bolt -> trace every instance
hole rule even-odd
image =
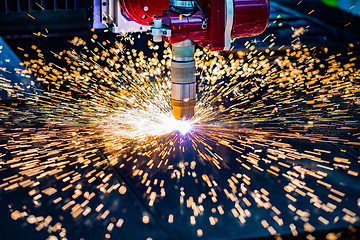
[[[207,24],[208,23],[204,22],[202,24],[202,29],[207,29]]]

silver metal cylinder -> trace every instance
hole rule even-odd
[[[195,50],[194,44],[191,40],[186,40],[179,43],[173,44],[173,51],[171,71],[171,88],[173,112],[175,118],[180,119],[187,118],[187,119],[191,118],[194,114],[194,109],[196,101],[196,89],[195,66],[194,54]]]
[[[185,84],[176,84],[172,83],[171,88],[172,86],[172,90],[171,92],[173,101],[174,100],[182,101],[186,100],[190,100],[195,99],[194,96],[195,96],[196,88],[195,83]]]
[[[154,19],[154,23],[152,29],[153,41],[156,42],[161,42],[162,40],[163,31],[162,26],[162,19]]]
[[[180,62],[193,61],[194,59],[195,46],[193,42],[190,40],[186,40],[181,42],[173,44],[172,60]]]
[[[193,12],[196,8],[194,0],[170,0],[170,10],[174,12],[176,12],[180,14],[185,14],[185,15]]]
[[[172,63],[172,67],[171,78],[172,78],[171,82],[174,83],[181,84],[185,84],[194,83],[195,81],[195,64],[194,60],[193,60],[189,62],[181,62],[173,60]]]

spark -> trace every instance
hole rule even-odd
[[[36,89],[26,95],[30,108],[21,108],[5,105],[0,108],[1,132],[0,192],[5,195],[24,188],[29,194],[20,208],[9,204],[12,218],[35,226],[37,231],[51,232],[57,226],[59,237],[66,237],[65,221],[55,215],[39,216],[31,209],[44,203],[51,208],[60,209],[74,219],[76,223],[101,221],[99,230],[106,238],[117,237],[122,227],[136,217],[141,224],[149,225],[154,222],[148,209],[133,208],[127,212],[118,210],[129,207],[121,204],[135,201],[132,188],[136,190],[154,211],[158,211],[169,224],[186,222],[195,231],[184,234],[183,238],[206,237],[223,231],[223,222],[234,224],[241,232],[249,224],[255,224],[260,235],[274,235],[287,231],[295,236],[300,232],[310,232],[334,224],[349,226],[358,223],[359,191],[351,186],[360,172],[357,156],[351,151],[359,149],[359,127],[358,112],[360,101],[359,70],[352,50],[346,53],[347,61],[340,60],[341,54],[329,54],[327,49],[309,49],[300,43],[298,36],[307,32],[303,29],[294,29],[296,44],[280,53],[270,47],[275,45],[275,36],[270,35],[265,38],[269,44],[269,49],[256,49],[257,42],[245,42],[245,50],[226,56],[200,48],[196,49],[198,98],[194,118],[190,120],[176,120],[171,113],[169,74],[171,59],[171,49],[167,43],[159,56],[159,46],[149,41],[150,55],[133,49],[131,44],[135,41],[134,36],[123,34],[117,42],[99,40],[95,33],[88,42],[77,37],[70,41],[74,49],[53,53],[53,61],[44,61],[44,55],[37,46],[32,47],[38,58],[24,56],[26,69],[16,69],[17,74],[24,76],[34,75],[49,91]],[[0,87],[10,96],[21,96],[26,86],[13,84],[8,78],[0,77]],[[141,231],[127,232],[137,238]],[[347,176],[343,179],[332,179],[334,175]],[[161,208],[162,204],[175,204],[168,208]],[[123,175],[119,181],[116,171]],[[113,205],[113,199],[122,199]]]
[[[190,121],[184,120],[176,120],[176,122],[174,122],[175,129],[179,131],[182,135],[186,135],[192,128],[192,125]]]

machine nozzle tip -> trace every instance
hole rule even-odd
[[[178,100],[172,100],[171,102],[173,109],[173,113],[174,117],[178,120],[185,119],[191,119],[194,115],[194,110],[196,102],[195,100],[180,101]]]

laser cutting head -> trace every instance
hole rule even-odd
[[[195,65],[194,54],[195,50],[194,41],[186,40],[181,42],[173,44],[172,58],[171,75],[171,102],[173,109],[173,114],[176,119],[191,119],[194,115],[194,110],[196,102],[196,86],[195,69]]]
[[[98,0],[94,0],[94,9],[101,9],[100,22],[111,28],[112,32],[134,32],[138,31],[151,30],[154,42],[160,42],[164,40],[169,43],[173,44],[173,54],[171,70],[171,77],[173,114],[177,119],[190,118],[194,115],[194,109],[196,102],[196,87],[195,74],[194,47],[195,43],[214,51],[230,50],[232,38],[249,37],[257,35],[263,32],[267,25],[269,17],[269,0],[165,0],[153,1],[150,5],[148,0]],[[96,20],[94,17],[94,26],[96,26]],[[100,1],[100,6],[95,6]]]

